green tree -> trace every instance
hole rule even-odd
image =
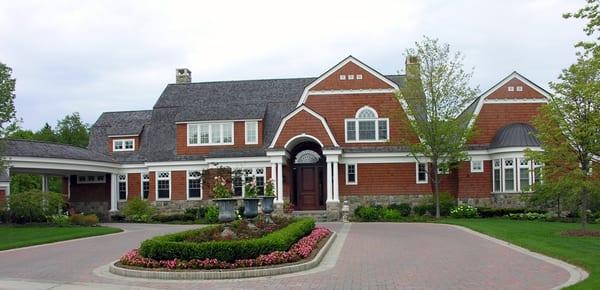
[[[539,115],[534,121],[538,131],[537,136],[542,144],[543,152],[527,152],[529,158],[543,162],[544,183],[533,186],[537,196],[542,198],[562,198],[570,204],[579,206],[582,228],[587,229],[587,219],[591,198],[600,197],[600,179],[598,175],[599,168],[592,170],[598,164],[593,162],[595,157],[600,156],[600,58],[590,54],[578,54],[578,62],[563,70],[558,81],[550,84],[555,93],[548,104],[541,110]]]
[[[15,121],[16,116],[14,102],[15,96],[14,92],[15,88],[16,80],[11,76],[12,72],[11,68],[0,62],[0,138],[4,138],[6,135],[7,128]],[[4,167],[2,155],[4,145],[1,139],[0,140],[0,171],[4,170]]]
[[[64,143],[81,147],[85,147],[88,145],[89,137],[89,125],[82,122],[81,118],[78,112],[73,113],[73,114],[65,116],[63,119],[58,121],[55,132],[56,132],[57,138],[60,143]]]
[[[57,137],[52,127],[47,123],[45,123],[44,127],[43,127],[34,134],[34,140],[40,141],[53,142],[57,142]]]
[[[468,160],[468,156],[466,152],[466,142],[472,136],[473,128],[468,125],[473,116],[467,113],[461,114],[461,110],[474,101],[478,94],[478,89],[469,87],[469,83],[472,73],[466,71],[463,67],[464,56],[459,52],[451,52],[449,44],[440,44],[438,40],[425,37],[421,42],[416,42],[414,47],[406,51],[408,61],[405,85],[400,89],[398,96],[402,102],[406,104],[410,127],[413,133],[420,138],[420,142],[414,143],[407,139],[403,141],[417,161],[423,161],[418,157],[428,158],[431,164],[428,174],[433,184],[433,188],[436,211],[436,217],[440,218],[440,179],[438,168],[442,171],[447,171],[457,166],[461,161]]]

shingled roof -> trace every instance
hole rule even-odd
[[[524,123],[513,123],[505,126],[498,130],[491,143],[489,147],[490,149],[494,148],[515,147],[535,147],[540,146],[540,142],[535,136],[536,131],[531,125]]]
[[[116,162],[111,157],[88,149],[64,144],[53,143],[18,139],[6,139],[4,155],[14,157],[30,157],[53,158],[94,161],[107,162]]]

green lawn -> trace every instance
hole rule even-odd
[[[560,232],[567,230],[580,228],[580,224],[528,221],[516,221],[507,219],[493,218],[488,219],[446,219],[441,222],[464,226],[471,229],[515,244],[536,252],[560,259],[583,268],[590,274],[589,278],[579,283],[567,289],[600,289],[600,237],[569,237],[561,236]],[[589,229],[600,230],[600,224],[589,225]]]
[[[79,238],[85,237],[102,235],[112,233],[121,232],[121,229],[109,227],[80,227],[76,226],[70,227],[59,227],[39,225],[14,225],[0,225],[0,251],[8,249],[23,247],[54,242]]]

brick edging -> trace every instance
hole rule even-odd
[[[116,266],[117,261],[113,262],[109,265],[109,272],[118,275],[128,277],[149,279],[172,280],[205,280],[249,278],[287,274],[308,270],[318,266],[321,262],[336,238],[337,234],[333,230],[325,245],[319,251],[314,258],[308,261],[292,265],[281,265],[258,269],[229,270],[225,271],[211,270],[181,271],[151,271],[132,269]]]

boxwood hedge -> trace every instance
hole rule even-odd
[[[269,253],[275,251],[286,251],[296,242],[303,237],[309,234],[315,228],[315,221],[311,218],[301,218],[294,221],[285,227],[273,232],[259,238],[242,240],[212,241],[198,243],[184,241],[187,237],[195,235],[200,231],[206,230],[207,228],[160,236],[144,241],[139,249],[142,256],[158,260],[173,259],[175,258],[184,260],[197,259],[217,259],[223,261],[233,261],[237,259],[246,259],[255,258],[260,255]]]

